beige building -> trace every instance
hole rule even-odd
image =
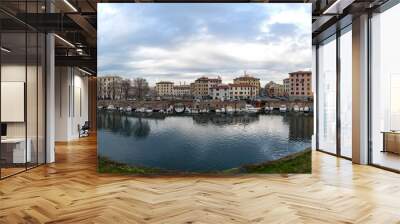
[[[312,76],[310,71],[299,71],[295,72],[289,73],[290,87],[289,98],[294,99],[303,99],[308,98],[313,96],[312,89]]]
[[[173,94],[173,89],[174,83],[172,82],[166,81],[156,82],[156,91],[158,96],[172,96]]]
[[[229,84],[230,89],[229,90],[230,99],[240,99],[238,100],[247,99],[255,99],[257,96],[257,88],[255,85],[243,83],[235,83],[233,84]]]
[[[260,93],[260,87],[261,89],[260,83],[260,79],[258,78],[253,77],[245,73],[244,76],[243,76],[236,78],[233,80],[234,84],[247,84],[252,85],[256,87],[256,95],[257,97]]]
[[[100,99],[114,100],[118,100],[123,98],[121,84],[123,80],[124,79],[118,76],[100,76],[98,77],[97,78],[97,98]]]
[[[284,91],[284,95],[287,96],[289,96],[290,90],[290,80],[291,79],[287,78],[283,80]]]
[[[201,77],[197,79],[196,79],[192,87],[193,88],[193,92],[192,95],[196,98],[200,98],[202,99],[207,98],[212,98],[211,87],[222,83],[222,81],[220,77],[215,78]]]
[[[285,92],[284,85],[276,83],[272,81],[270,81],[267,85],[266,83],[265,90],[266,92],[269,97],[280,97],[285,96]]]
[[[173,96],[182,97],[187,97],[191,95],[191,86],[189,85],[181,85],[177,86],[173,86]]]

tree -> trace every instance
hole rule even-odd
[[[121,83],[121,87],[122,95],[125,99],[126,101],[130,96],[130,89],[132,88],[131,83],[132,82],[128,79],[123,79]]]
[[[133,96],[139,99],[142,99],[149,91],[149,86],[147,80],[143,78],[137,78],[133,80]]]

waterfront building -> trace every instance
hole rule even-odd
[[[285,96],[289,96],[290,88],[290,79],[288,78],[284,78],[286,79],[283,79],[284,95]]]
[[[230,86],[225,84],[220,84],[213,86],[209,89],[211,89],[211,93],[212,99],[220,100],[222,101],[226,100],[230,98]]]
[[[123,92],[121,86],[123,80],[122,77],[112,75],[108,76],[104,76],[100,77],[100,75],[97,79],[97,97],[98,99],[109,100],[118,100],[123,98]]]
[[[214,78],[209,78],[204,76],[195,80],[193,87],[194,90],[192,94],[195,98],[202,99],[211,98],[211,92],[210,88],[214,86],[222,83],[222,81],[220,77]]]
[[[189,85],[180,85],[176,86],[173,86],[173,96],[182,97],[187,97],[191,95],[191,86]]]
[[[280,97],[285,96],[284,85],[276,83],[272,81],[270,81],[270,82],[266,84],[265,89],[266,92],[269,97]]]
[[[232,84],[229,84],[229,91],[230,99],[242,100],[245,99],[255,99],[257,96],[257,86],[251,84],[241,83],[234,84],[236,83]]]
[[[313,96],[312,87],[312,76],[310,71],[297,71],[295,72],[289,73],[290,86],[289,97],[291,99],[307,99],[312,97]]]
[[[156,91],[158,96],[173,96],[173,89],[174,83],[172,82],[166,81],[156,82]]]
[[[244,75],[234,79],[233,82],[235,84],[245,84],[252,85],[256,87],[255,90],[256,90],[255,94],[257,97],[260,93],[260,88],[261,90],[260,83],[260,79],[249,75],[245,73]]]

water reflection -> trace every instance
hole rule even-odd
[[[166,116],[162,115],[152,116],[146,116],[133,113],[128,114],[118,112],[98,111],[98,151],[99,155],[108,157],[113,160],[133,165],[162,168],[163,169],[182,171],[213,171],[227,169],[240,166],[246,164],[257,163],[279,158],[297,151],[310,147],[313,124],[313,116],[280,114],[254,114],[232,115],[215,114],[188,116]]]

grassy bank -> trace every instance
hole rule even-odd
[[[152,168],[143,167],[129,166],[129,165],[113,161],[105,157],[98,156],[98,171],[101,173],[109,173],[130,174],[159,174],[163,172],[163,171],[158,169]]]
[[[246,173],[262,173],[266,174],[279,173],[311,173],[312,168],[311,159],[311,149],[306,149],[306,150],[284,157],[280,159],[256,165],[249,165],[243,166],[242,170]]]
[[[224,175],[228,174],[235,174],[256,173],[263,174],[286,173],[311,173],[311,149],[306,149],[306,150],[296,153],[290,155],[274,161],[270,161],[260,164],[249,165],[245,165],[239,168],[234,168],[222,171],[216,172],[213,174],[220,174]],[[154,168],[142,167],[130,166],[126,164],[116,162],[104,157],[98,156],[98,171],[101,173],[108,173],[131,174],[147,175],[160,174],[167,174],[171,175],[176,174],[183,174],[181,173],[175,173],[164,170]],[[201,174],[206,174],[204,173],[198,173]]]

